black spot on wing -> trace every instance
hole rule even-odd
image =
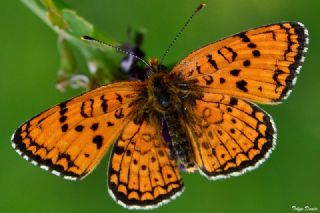
[[[250,40],[248,36],[243,32],[237,35],[242,39],[243,42],[250,42]]]
[[[229,101],[230,105],[235,106],[233,105],[237,105],[238,101],[239,100],[233,97],[230,98],[230,103]]]
[[[96,144],[97,149],[100,149],[102,147],[103,141],[103,136],[100,135],[96,135],[92,140],[93,143]]]
[[[124,152],[124,148],[117,145],[116,145],[114,149],[113,150],[114,153],[120,155]]]
[[[238,76],[241,70],[239,69],[234,69],[230,71],[230,74],[233,76]]]
[[[213,82],[214,81],[212,76],[210,75],[206,76],[201,77],[205,80],[206,84],[207,85],[211,85]]]
[[[246,60],[243,62],[243,66],[247,67],[250,66],[251,63],[250,60]]]
[[[68,129],[68,124],[65,124],[61,126],[61,128],[62,132],[66,132]]]
[[[196,65],[196,69],[198,73],[199,74],[203,74],[201,71],[201,66],[197,64]]]
[[[281,86],[282,86],[281,82],[280,82],[278,77],[280,77],[278,76],[285,73],[285,72],[279,69],[278,69],[274,71],[273,80],[275,81],[276,85],[275,93],[276,91],[277,93],[277,88]]]
[[[99,125],[99,123],[95,123],[93,124],[92,124],[90,128],[92,129],[90,130],[96,131],[98,129]]]
[[[109,121],[108,120],[107,125],[108,127],[113,126],[114,126],[114,123]]]
[[[252,53],[254,57],[259,57],[261,54],[259,50],[253,50]]]
[[[241,80],[236,82],[236,87],[244,92],[248,92],[248,91],[247,87],[246,89],[247,83],[245,80]]]
[[[75,127],[75,130],[78,132],[82,132],[84,128],[84,126],[83,125],[79,125]]]
[[[106,100],[104,95],[103,94],[100,98],[101,102],[101,107],[104,113],[106,113],[108,109],[108,107],[107,100]]]
[[[208,62],[217,70],[218,70],[218,67],[216,63],[211,54],[208,54],[206,57],[208,58]]]
[[[116,100],[118,100],[121,105],[123,100],[121,95],[117,93],[115,93],[117,97],[116,96]]]
[[[223,47],[226,48],[232,55],[232,61],[236,61],[235,60],[237,56],[237,53],[230,47]]]
[[[85,118],[86,118],[90,117],[85,113],[84,109],[85,109],[86,102],[84,102],[86,101],[82,102],[80,110],[80,114]]]
[[[67,117],[68,116],[64,116],[64,115],[60,117],[59,120],[62,124],[63,123],[66,121]]]
[[[252,43],[249,43],[248,46],[250,48],[256,48],[256,44]]]
[[[225,78],[221,77],[219,78],[220,84],[226,83],[224,82],[226,81]]]
[[[123,110],[122,108],[118,109],[117,109],[114,114],[114,115],[116,119],[120,119],[124,117]]]
[[[59,115],[64,115],[68,110],[68,108],[65,108],[61,109],[59,113],[61,114]]]

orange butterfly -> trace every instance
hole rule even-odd
[[[21,156],[32,163],[59,176],[72,180],[82,179],[94,169],[113,143],[112,153],[109,161],[108,182],[108,189],[112,197],[120,204],[128,208],[154,208],[180,195],[184,188],[178,164],[187,172],[198,171],[209,179],[217,179],[240,175],[257,167],[269,156],[276,143],[276,129],[271,116],[250,101],[266,104],[279,104],[288,97],[295,83],[307,50],[308,40],[308,32],[301,23],[291,22],[283,22],[253,29],[239,33],[203,47],[190,54],[170,71],[155,60],[150,60],[151,74],[146,81],[132,81],[113,83],[93,90],[55,106],[30,119],[17,129],[12,138],[13,146]],[[165,140],[162,134],[164,120],[167,124],[170,140]]]

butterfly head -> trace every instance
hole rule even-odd
[[[149,61],[150,66],[153,72],[153,73],[164,72],[168,72],[168,70],[165,65],[160,64],[159,60],[156,58],[151,58]]]

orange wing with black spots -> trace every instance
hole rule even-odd
[[[226,95],[214,94],[205,93],[203,97],[196,102],[195,114],[199,122],[187,124],[187,133],[193,146],[195,156],[195,160],[202,174],[212,179],[217,179],[226,177],[231,175],[239,175],[246,171],[253,169],[265,160],[269,155],[275,146],[276,138],[276,130],[271,117],[265,112],[257,106],[246,101]]]
[[[124,127],[128,122],[132,109],[131,103],[137,96],[139,92],[143,87],[143,83],[137,82],[124,82],[120,83],[116,83],[101,87],[55,106],[48,110],[43,112],[24,123],[13,135],[13,146],[19,154],[28,160],[46,170],[50,170],[54,174],[63,176],[67,179],[75,180],[83,177],[92,171],[96,166],[108,149],[110,145],[118,136]]]
[[[144,121],[139,124],[131,122],[125,127],[118,140],[115,144],[110,158],[108,179],[109,191],[112,197],[120,204],[131,209],[145,209],[157,207],[162,204],[174,198],[181,193],[184,188],[181,176],[175,160],[170,160],[170,152],[163,139],[159,129]]]
[[[271,104],[280,102],[287,98],[291,91],[301,67],[308,44],[308,34],[306,29],[301,23],[289,22],[283,22],[253,29],[237,34],[208,45],[192,53],[185,58],[177,65],[173,68],[172,72],[178,74],[187,80],[196,79],[205,92],[225,94],[261,103]]]

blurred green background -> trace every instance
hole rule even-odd
[[[262,106],[274,117],[278,130],[278,144],[270,159],[256,170],[239,177],[216,181],[210,181],[198,174],[183,174],[186,188],[182,195],[174,201],[153,211],[156,212],[294,212],[292,206],[304,207],[308,206],[320,209],[320,84],[320,37],[319,16],[320,2],[316,0],[301,1],[283,0],[262,1],[258,0],[236,1],[214,0],[201,1],[195,0],[150,0],[94,0],[90,1],[68,0],[67,2],[81,15],[118,41],[126,41],[126,26],[130,25],[135,29],[143,27],[148,30],[143,48],[150,57],[159,57],[187,18],[199,3],[206,2],[207,6],[192,22],[169,54],[167,60],[167,64],[174,64],[194,49],[221,38],[249,28],[285,20],[302,21],[310,31],[310,47],[302,71],[292,95],[284,104],[277,106]],[[19,1],[8,1],[0,1],[0,24],[1,28],[0,39],[0,116],[1,120],[0,133],[0,212],[124,212],[128,211],[114,202],[107,192],[106,183],[107,157],[103,161],[93,173],[81,182],[71,182],[55,176],[31,165],[15,153],[11,147],[10,136],[23,121],[49,107],[82,92],[69,89],[66,93],[60,93],[55,88],[56,72],[59,67],[59,57],[56,47],[56,34]]]

